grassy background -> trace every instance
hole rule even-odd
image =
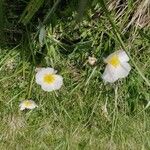
[[[19,16],[13,19],[7,16],[5,28],[3,32],[8,38],[5,45],[2,43],[0,47],[0,84],[0,115],[1,119],[0,130],[0,149],[4,150],[7,149],[30,149],[34,150],[48,149],[63,150],[67,149],[92,150],[146,150],[150,150],[150,127],[149,106],[146,110],[145,108],[150,100],[150,90],[147,79],[150,79],[150,33],[149,26],[146,22],[146,19],[142,20],[134,19],[131,25],[130,22],[135,15],[140,6],[144,6],[143,2],[136,1],[134,2],[130,0],[124,3],[115,4],[113,0],[107,2],[107,7],[111,13],[107,12],[101,2],[94,1],[90,8],[86,3],[82,3],[87,9],[80,11],[84,9],[76,9],[72,0],[66,8],[59,7],[64,5],[59,5],[54,14],[52,22],[50,24],[46,22],[46,32],[45,45],[41,48],[36,35],[38,24],[38,17],[34,16],[31,21],[25,27],[21,23],[17,23]],[[114,51],[122,48],[122,43],[132,59],[132,70],[128,77],[113,84],[105,84],[100,77],[104,70],[105,65],[102,59]],[[35,68],[38,66],[47,66],[54,67],[64,78],[64,86],[58,91],[48,93],[43,91],[35,82]],[[21,100],[30,98],[35,101],[40,107],[30,111],[19,111],[19,104]],[[87,61],[88,57],[94,55],[98,60],[95,66],[90,66]],[[85,13],[80,23],[76,18]],[[20,4],[18,0],[19,8],[26,8]],[[18,13],[14,7],[13,15]],[[143,78],[143,74],[147,78],[146,82]],[[145,6],[145,12],[143,18],[147,15]],[[118,40],[118,34],[122,40]],[[42,14],[40,9],[38,13]],[[138,65],[139,71],[135,65]],[[77,11],[81,14],[78,16]],[[47,13],[43,12],[42,16]]]

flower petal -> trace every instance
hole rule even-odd
[[[63,77],[59,75],[55,75],[56,77],[55,81],[56,80],[54,83],[54,89],[56,90],[60,89],[63,84]]]
[[[131,65],[130,67],[129,63],[125,62],[123,63],[115,69],[116,75],[117,73],[118,78],[126,78],[124,77],[128,76],[129,73],[131,69]]]
[[[48,73],[52,74],[56,72],[55,71],[53,68],[47,67],[48,68],[44,68],[44,73]]]
[[[118,54],[118,51],[114,51],[116,52],[111,53],[109,56],[104,59],[104,62],[107,63],[113,56]]]
[[[107,65],[104,72],[102,76],[102,78],[104,81],[112,83],[116,81],[117,79],[118,81],[118,76],[116,75],[115,68],[110,65]]]
[[[118,55],[120,62],[128,62],[129,60],[129,58],[126,52],[122,50],[120,50],[119,52],[118,50]]]
[[[54,90],[54,86],[53,85],[43,84],[42,83],[41,87],[43,90],[49,92]]]
[[[24,110],[26,108],[24,106],[20,106],[20,110]]]
[[[120,51],[116,51],[111,54],[105,59],[103,60],[107,63],[114,55],[117,55],[119,57],[119,61],[122,62],[128,62],[129,60],[129,58],[127,54],[124,50],[118,50]]]

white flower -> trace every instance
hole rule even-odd
[[[95,64],[97,61],[98,60],[94,57],[90,57],[89,55],[88,59],[88,63],[93,66],[94,64],[95,66]]]
[[[114,82],[120,78],[126,78],[124,77],[128,76],[129,73],[131,69],[131,67],[129,63],[128,64],[129,58],[125,51],[121,50],[119,51],[117,51],[108,56],[105,60],[105,61],[107,64],[107,65],[104,72],[102,76],[103,80],[106,80],[104,81],[112,83]]]
[[[36,83],[42,86],[40,87],[45,91],[51,91],[60,89],[63,83],[63,79],[62,76],[56,74],[56,72],[53,68],[47,67],[49,68],[41,68],[36,74]]]
[[[25,100],[21,102],[19,106],[20,108],[20,110],[29,109],[33,109],[37,107],[38,107],[34,101],[30,100]]]

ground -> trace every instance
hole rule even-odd
[[[89,18],[86,18],[78,24],[75,22],[74,15],[66,21],[61,21],[53,30],[51,26],[46,27],[46,35],[43,48],[41,48],[39,42],[34,40],[35,33],[30,33],[27,39],[23,39],[17,46],[12,48],[3,46],[0,50],[1,53],[0,58],[0,115],[1,119],[0,130],[0,149],[4,150],[15,149],[30,149],[34,150],[48,149],[63,150],[67,149],[74,150],[103,150],[107,149],[114,150],[146,150],[150,149],[150,113],[149,109],[150,93],[149,81],[150,75],[150,49],[149,45],[150,39],[150,31],[147,26],[142,28],[138,26],[133,25],[125,30],[127,26],[128,12],[119,19],[113,13],[111,18],[115,26],[111,26],[111,22],[105,14],[97,14],[93,17],[93,12],[89,11]],[[115,51],[124,48],[128,52],[132,69],[128,77],[121,79],[114,83],[106,83],[102,80],[101,76],[105,68],[104,58]],[[63,75],[64,83],[61,89],[51,92],[46,92],[42,90],[40,86],[35,83],[36,67],[52,67],[56,69],[58,74]],[[19,111],[19,106],[20,102],[25,99],[33,99],[39,107],[32,110]],[[90,65],[88,62],[88,56],[94,56],[97,60],[96,64]],[[117,26],[121,32],[115,32]]]

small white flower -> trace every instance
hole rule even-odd
[[[129,58],[125,51],[121,50],[119,51],[117,51],[108,56],[104,61],[108,64],[107,65],[104,72],[102,76],[103,80],[106,80],[104,81],[112,83],[114,82],[120,78],[126,78],[124,77],[128,76],[129,73],[131,69],[131,67],[129,63],[128,64]]]
[[[94,57],[90,57],[89,55],[88,59],[88,63],[93,66],[94,64],[95,66],[95,64],[97,61],[98,60]]]
[[[20,108],[20,110],[29,109],[33,109],[37,107],[38,107],[34,101],[30,100],[25,100],[21,102],[19,106]]]
[[[47,67],[49,68],[41,68],[36,74],[36,83],[42,86],[40,87],[45,91],[51,91],[60,89],[63,83],[63,79],[62,76],[56,74],[56,72],[53,68]]]

